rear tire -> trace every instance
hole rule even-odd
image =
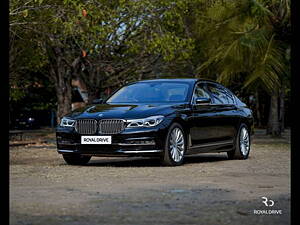
[[[235,145],[233,150],[228,152],[227,153],[228,158],[231,159],[247,159],[249,155],[250,151],[250,135],[249,130],[246,124],[242,123],[239,128],[239,129],[235,138]]]
[[[184,130],[180,124],[178,123],[173,123],[170,127],[167,134],[165,142],[165,145],[164,154],[162,158],[162,164],[166,166],[178,166],[183,164],[184,156],[185,151],[186,153],[186,148],[187,144],[185,135]]]
[[[66,163],[70,165],[85,165],[90,161],[91,157],[92,156],[85,156],[78,154],[63,154],[63,157]]]

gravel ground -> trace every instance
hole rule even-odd
[[[87,166],[67,166],[56,150],[54,135],[49,129],[43,132],[35,132],[27,134],[27,141],[33,138],[37,140],[36,144],[20,145],[11,145],[10,154],[10,224],[35,225],[46,225],[125,224],[203,224],[207,225],[226,224],[234,225],[239,224],[247,225],[253,224],[274,225],[290,224],[290,145],[289,132],[282,139],[273,139],[265,136],[261,130],[257,131],[253,141],[251,152],[248,160],[228,160],[226,154],[203,154],[187,157],[183,166],[177,167],[162,167],[157,160],[144,158],[100,158],[94,157]],[[253,210],[271,210],[280,214],[255,214]],[[274,206],[264,206],[262,196],[274,201]]]

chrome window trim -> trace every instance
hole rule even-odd
[[[201,83],[205,84],[203,85],[211,84],[216,85],[218,87],[222,88],[222,89],[233,97],[234,103],[232,104],[217,104],[213,103],[213,98],[211,96],[209,90],[208,93],[212,100],[212,102],[208,104],[200,104],[203,105],[220,106],[231,105],[236,105],[237,103],[236,97],[238,97],[227,88],[220,84],[210,81],[203,81],[201,80],[196,82],[193,88],[192,95],[191,99],[189,103],[193,106],[197,106],[198,105],[194,103],[194,93],[197,85]]]

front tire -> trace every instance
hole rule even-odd
[[[78,154],[63,154],[63,157],[66,163],[70,165],[85,165],[90,161],[91,157],[92,156],[85,156]]]
[[[170,127],[168,131],[166,139],[165,144],[164,154],[162,160],[162,164],[166,166],[178,166],[183,164],[184,156],[185,151],[186,153],[186,138],[183,127],[178,123],[173,123]]]
[[[249,155],[250,151],[250,136],[248,127],[244,124],[241,124],[237,133],[235,140],[235,145],[233,150],[228,152],[227,153],[229,159],[247,159]]]

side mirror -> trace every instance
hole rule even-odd
[[[196,105],[200,105],[207,104],[211,103],[211,99],[206,97],[198,97],[197,99],[196,97],[195,104]]]
[[[103,99],[95,99],[91,102],[94,104],[102,104],[103,103]]]

